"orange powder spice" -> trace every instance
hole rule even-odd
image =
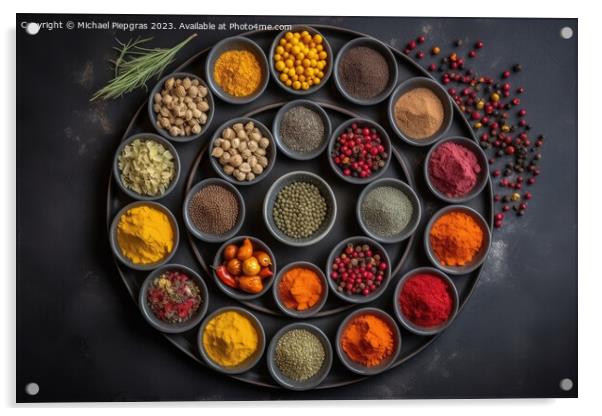
[[[341,339],[341,345],[343,350],[352,361],[356,362],[368,367],[373,367],[378,365],[394,353],[395,347],[395,342],[392,329],[388,323],[376,315],[370,314],[364,314],[353,319],[344,329]]]
[[[484,240],[484,233],[480,226],[472,216],[462,212],[452,211],[440,217],[432,226],[429,238],[430,244],[437,258],[442,265],[451,266],[462,266],[470,263],[481,248]]]
[[[324,290],[320,276],[309,268],[297,267],[289,270],[285,273],[279,284],[278,289],[281,301],[289,309],[294,309],[298,311],[303,311],[311,308],[320,300]]]

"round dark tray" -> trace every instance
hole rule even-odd
[[[295,161],[280,153],[268,179],[253,186],[238,188],[246,199],[247,215],[241,233],[256,236],[266,242],[274,250],[280,268],[294,260],[309,260],[324,268],[328,254],[337,242],[348,236],[362,234],[355,216],[356,199],[363,187],[344,182],[331,171],[326,153],[311,161]],[[358,116],[374,120],[386,129],[394,145],[392,162],[383,177],[396,177],[410,184],[416,191],[422,203],[423,212],[421,223],[412,238],[401,243],[385,245],[393,263],[392,281],[381,298],[369,304],[393,313],[392,297],[396,282],[404,273],[416,267],[430,265],[421,244],[424,227],[433,213],[446,204],[434,197],[428,189],[421,171],[428,148],[414,147],[405,143],[395,135],[387,120],[387,103],[366,107],[357,106],[342,98],[331,78],[324,87],[308,98],[323,105],[331,118],[334,130],[345,119]],[[270,235],[262,219],[261,210],[263,198],[271,182],[285,172],[302,169],[316,172],[332,185],[340,209],[335,226],[326,238],[314,246],[298,248],[284,246]],[[181,180],[174,192],[160,201],[171,210],[182,225],[182,204],[187,190],[203,178],[216,176],[207,159],[206,147],[215,128],[229,119],[243,115],[253,117],[270,127],[277,111],[283,104],[296,98],[284,91],[271,80],[265,93],[253,103],[241,106],[232,106],[218,99],[212,125],[200,139],[187,143],[176,144],[184,173],[188,172],[187,181]],[[208,268],[219,245],[201,242],[188,233],[187,244],[182,243],[172,261],[193,267],[197,265],[211,292],[210,310],[240,303],[228,297],[217,288]],[[265,328],[267,340],[292,319],[279,312],[269,292],[255,301],[244,302],[244,306],[255,311]],[[322,328],[334,345],[337,327],[353,306],[344,303],[331,294],[323,310],[318,315],[306,320]],[[402,352],[392,368],[398,366],[428,346],[437,336],[425,337],[415,335],[401,328],[403,340]],[[366,378],[347,371],[338,360],[334,360],[330,374],[318,388],[331,388],[356,382]],[[196,347],[196,328],[184,334],[163,334],[167,339],[198,363],[204,366]],[[327,37],[335,55],[346,42],[364,34],[331,26],[313,25]],[[269,375],[264,357],[255,368],[243,374],[230,377],[257,385],[279,388]],[[492,188],[490,181],[482,194],[466,204],[482,214],[491,227],[493,218]],[[147,274],[126,268],[116,262],[119,273],[132,298],[136,303],[140,286]],[[460,299],[460,310],[470,297],[480,275],[482,266],[472,273],[454,278]],[[422,68],[397,50],[391,48],[398,62],[400,83],[413,76],[430,76]],[[120,208],[132,200],[117,189],[111,176],[109,182],[107,204],[107,225]],[[154,132],[143,104],[134,115],[123,136],[123,140],[136,132]],[[455,104],[453,122],[446,136],[463,136],[476,140],[470,126]],[[195,73],[205,77],[204,66],[209,48],[192,57],[175,70]],[[242,35],[252,38],[267,52],[277,31],[254,31]]]

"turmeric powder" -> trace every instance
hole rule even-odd
[[[209,320],[205,328],[202,337],[203,346],[210,359],[221,366],[226,367],[231,367],[239,365],[251,357],[255,352],[259,345],[259,336],[251,321],[245,316],[239,312],[235,311],[226,311]]]
[[[353,361],[368,367],[372,367],[377,366],[393,354],[395,350],[395,341],[392,328],[385,320],[374,314],[367,313],[356,317],[350,321],[344,329],[341,339],[341,347],[348,357]]]
[[[294,267],[286,272],[279,284],[278,288],[279,296],[286,308],[302,311],[312,308],[321,298],[324,289],[319,276],[312,269],[301,267]]]
[[[482,246],[483,242],[483,230],[471,215],[462,212],[452,211],[440,217],[432,226],[429,237],[429,242],[438,261],[445,266],[463,266],[471,262]]]
[[[173,250],[174,244],[174,230],[170,220],[165,213],[148,205],[141,205],[130,209],[120,217],[117,228],[117,239],[119,247],[123,255],[135,264],[151,264],[159,262],[167,256]]]
[[[232,96],[239,97],[244,97],[253,94],[259,87],[264,76],[262,68],[259,61],[253,52],[245,50],[231,50],[221,54],[216,61],[213,75],[216,82],[225,92]]]

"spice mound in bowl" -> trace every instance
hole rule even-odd
[[[391,96],[389,103],[389,120],[394,130],[402,139],[410,144],[420,146],[426,146],[435,142],[447,131],[452,121],[453,108],[447,92],[436,82],[427,78],[417,77],[409,79],[398,86]]]
[[[165,79],[160,87],[152,97],[152,110],[155,117],[155,124],[158,131],[167,137],[190,140],[198,137],[203,133],[211,119],[213,103],[208,88],[202,80],[192,75],[188,76],[176,74]]]
[[[420,335],[432,335],[445,329],[451,322],[458,308],[458,296],[453,282],[444,274],[436,269],[428,268],[421,268],[408,272],[399,282],[394,295],[395,311],[400,322],[409,330]]]
[[[284,313],[290,316],[301,318],[309,317],[316,314],[325,304],[328,292],[328,285],[325,277],[323,273],[318,267],[311,263],[301,261],[290,263],[281,270],[275,281],[274,288],[274,296],[277,304]]]
[[[454,205],[443,208],[437,212],[427,225],[425,232],[425,244],[428,257],[434,265],[450,274],[461,274],[473,271],[485,261],[490,244],[491,238],[489,229],[485,221],[477,212],[466,206]]]
[[[290,324],[279,331],[271,341],[268,352],[268,368],[273,378],[283,387],[293,390],[307,390],[315,387],[321,383],[328,374],[332,363],[332,349],[328,340],[322,331],[313,325],[307,324]]]
[[[179,160],[175,149],[165,140],[155,135],[138,134],[128,139],[119,147],[116,157],[115,173],[118,183],[123,190],[131,196],[137,199],[152,200],[164,197],[174,188],[179,176]]]
[[[201,240],[209,242],[221,242],[232,238],[238,231],[242,225],[245,215],[244,202],[239,192],[230,183],[218,178],[209,178],[200,182],[190,190],[184,202],[184,221],[191,233]]]
[[[300,93],[310,93],[322,86],[330,74],[331,70],[331,54],[330,47],[322,35],[313,28],[299,27],[299,30],[294,29],[281,35],[275,40],[271,50],[272,70],[277,81],[283,88]]]
[[[248,38],[240,36],[234,36],[220,41],[212,48],[206,62],[206,70],[208,82],[211,89],[216,95],[226,102],[232,104],[244,104],[252,102],[264,92],[269,80],[269,71],[267,59],[262,49],[255,42]]]
[[[130,267],[141,270],[150,270],[168,261],[173,255],[177,247],[178,239],[178,232],[176,220],[168,209],[157,203],[145,202],[135,202],[123,208],[115,218],[111,228],[112,237],[111,242],[115,253],[122,262]]]
[[[398,70],[395,58],[387,46],[375,39],[363,37],[355,39],[347,43],[340,51],[336,61],[335,80],[337,88],[345,97],[356,104],[363,105],[373,105],[385,100],[394,88],[397,81]]]
[[[354,119],[340,125],[334,133],[329,145],[329,159],[331,166],[337,175],[349,182],[357,184],[365,184],[381,176],[389,165],[392,150],[387,133],[382,127],[368,120]]]
[[[208,304],[208,292],[205,284],[199,275],[191,269],[181,265],[171,264],[156,270],[149,275],[142,285],[139,297],[139,302],[142,313],[152,326],[161,331],[169,333],[180,333],[191,329],[200,322],[207,310]]]
[[[237,374],[249,370],[258,362],[263,352],[265,341],[265,336],[259,322],[251,313],[241,308],[221,308],[208,317],[201,327],[199,333],[199,339],[201,354],[207,363],[212,367],[227,374]]]
[[[259,240],[248,237],[237,237],[223,245],[218,251],[213,267],[215,276],[220,287],[224,292],[237,299],[252,299],[260,296],[267,291],[273,282],[276,266],[273,254],[266,245]]]
[[[337,334],[337,352],[345,366],[354,372],[365,375],[371,375],[379,373],[387,369],[393,362],[399,353],[401,346],[401,339],[399,331],[393,319],[383,311],[373,308],[364,308],[355,312],[342,322]]]
[[[327,278],[331,288],[339,298],[354,303],[365,303],[373,300],[382,295],[390,279],[390,261],[384,248],[375,241],[365,237],[352,237],[336,245],[329,257],[327,265]]]
[[[358,199],[357,214],[360,225],[366,234],[378,241],[385,243],[393,243],[401,241],[411,236],[420,222],[421,212],[420,202],[415,192],[406,184],[401,181],[390,178],[384,178],[373,182],[363,190]]]
[[[240,121],[224,124],[216,133],[211,145],[211,154],[212,164],[219,174],[230,182],[241,184],[254,184],[267,175],[274,163],[275,151],[272,138],[267,129],[261,123],[248,119],[240,119]]]
[[[427,184],[436,196],[448,202],[462,202],[471,199],[480,193],[486,184],[487,180],[486,166],[487,158],[479,147],[472,140],[461,138],[449,138],[438,143],[427,155],[425,169]]]
[[[321,154],[328,144],[328,140],[331,133],[331,125],[327,114],[319,105],[307,100],[297,100],[287,104],[280,109],[274,120],[274,135],[279,148],[288,156],[294,159],[305,160],[311,159]]]

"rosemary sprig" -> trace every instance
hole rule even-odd
[[[154,77],[159,78],[167,66],[172,63],[177,53],[191,40],[197,35],[193,34],[180,43],[169,49],[159,48],[145,48],[140,45],[150,40],[150,38],[144,39],[131,40],[125,44],[121,42],[117,41],[120,46],[115,48],[119,54],[117,58],[112,62],[115,69],[115,76],[102,88],[93,95],[90,101],[101,99],[105,100],[117,98],[140,87],[146,88],[147,82]]]

